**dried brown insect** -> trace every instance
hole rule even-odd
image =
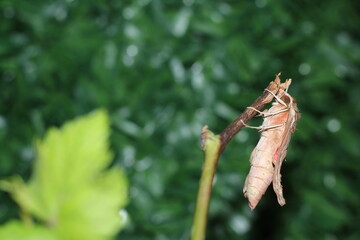
[[[291,136],[296,128],[296,124],[300,117],[299,111],[297,107],[295,99],[287,92],[287,90],[291,83],[291,79],[287,79],[285,83],[281,84],[280,89],[276,96],[275,95],[276,100],[268,111],[261,112],[257,110],[264,118],[263,126],[257,127],[245,126],[258,129],[262,132],[259,142],[252,153],[250,158],[251,168],[249,173],[246,179],[243,191],[245,197],[248,199],[250,208],[254,209],[270,184],[273,182],[273,188],[277,196],[278,203],[282,206],[285,204],[285,200],[283,196],[280,171],[282,163],[286,155]]]

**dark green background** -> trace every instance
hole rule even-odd
[[[17,174],[29,178],[34,157],[33,140],[35,136],[42,136],[49,126],[59,126],[66,121],[100,107],[108,109],[112,120],[112,149],[115,154],[115,164],[120,164],[126,169],[131,185],[131,202],[127,209],[131,219],[127,228],[119,234],[119,239],[143,240],[188,239],[202,162],[202,153],[199,146],[199,136],[202,126],[206,124],[215,132],[220,132],[258,96],[280,70],[283,78],[291,77],[294,81],[289,91],[297,100],[302,116],[289,148],[287,160],[283,165],[283,181],[286,206],[279,207],[272,189],[268,191],[256,209],[251,213],[242,194],[242,187],[249,168],[249,156],[259,137],[255,129],[243,129],[228,146],[219,163],[211,204],[207,239],[360,239],[360,142],[359,138],[360,106],[360,54],[359,7],[356,1],[285,1],[236,1],[174,0],[98,1],[92,0],[44,1],[1,0],[0,8],[0,178]],[[0,192],[0,223],[17,216],[17,208],[6,193]],[[261,119],[251,121],[252,126],[261,124]]]

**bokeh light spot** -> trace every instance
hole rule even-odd
[[[298,70],[300,74],[304,75],[308,75],[311,71],[311,66],[307,63],[302,63],[301,65],[300,63]]]
[[[255,4],[258,8],[262,8],[266,6],[267,4],[267,0],[256,0],[255,3]]]
[[[1,129],[5,128],[7,124],[5,118],[4,117],[0,115],[0,129]]]
[[[232,217],[230,221],[230,226],[233,231],[238,234],[241,235],[245,233],[249,230],[250,226],[249,221],[244,217],[240,215],[236,215]]]
[[[323,181],[324,179],[324,185],[329,188],[333,188],[334,187],[336,183],[336,179],[334,175],[332,174],[325,174]]]
[[[339,120],[335,119],[330,119],[327,124],[327,127],[329,131],[334,133],[337,132],[341,129],[341,124]]]
[[[134,45],[131,45],[127,47],[126,51],[127,55],[131,57],[135,57],[138,53],[139,52],[138,47]]]

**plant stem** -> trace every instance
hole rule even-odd
[[[216,168],[217,163],[219,158],[221,141],[219,135],[215,135],[207,129],[207,126],[204,126],[202,135],[204,142],[203,149],[205,152],[205,160],[203,168],[197,200],[193,226],[191,239],[196,240],[200,240],[205,239],[206,225],[206,221],[208,213],[209,204],[209,200],[211,195],[213,180]]]
[[[205,240],[206,225],[210,200],[212,188],[213,180],[221,153],[223,152],[226,146],[239,131],[244,127],[244,123],[246,123],[258,113],[253,108],[260,110],[268,103],[273,100],[273,95],[269,92],[270,90],[274,95],[279,91],[280,84],[279,73],[275,80],[270,83],[267,88],[268,91],[264,91],[262,95],[251,104],[252,108],[248,108],[235,120],[219,135],[215,135],[205,126],[202,131],[201,137],[202,143],[202,148],[205,153],[205,159],[203,167],[197,199],[191,235],[191,240]]]

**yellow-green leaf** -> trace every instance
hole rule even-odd
[[[125,175],[120,168],[114,167],[106,171],[111,158],[108,141],[109,133],[109,120],[106,112],[100,110],[65,124],[61,129],[53,128],[49,130],[43,140],[37,140],[37,150],[38,156],[35,162],[35,170],[28,184],[24,183],[20,178],[14,178],[10,180],[0,182],[0,188],[10,192],[26,214],[32,215],[43,222],[48,229],[60,239],[95,240],[110,239],[123,227],[125,221],[119,213],[128,201],[127,192],[128,185]]]
[[[62,239],[70,239],[71,237],[75,239],[94,240],[106,239],[115,234],[122,228],[125,222],[121,217],[119,213],[121,208],[127,203],[127,182],[122,170],[118,168],[114,168],[104,173],[94,182],[92,186],[75,194],[63,204],[59,218],[57,230]]]
[[[1,226],[0,229],[0,239],[3,240],[61,240],[55,236],[49,229],[37,225],[33,226],[27,226],[25,227],[21,222],[17,221],[11,221],[6,224]]]

